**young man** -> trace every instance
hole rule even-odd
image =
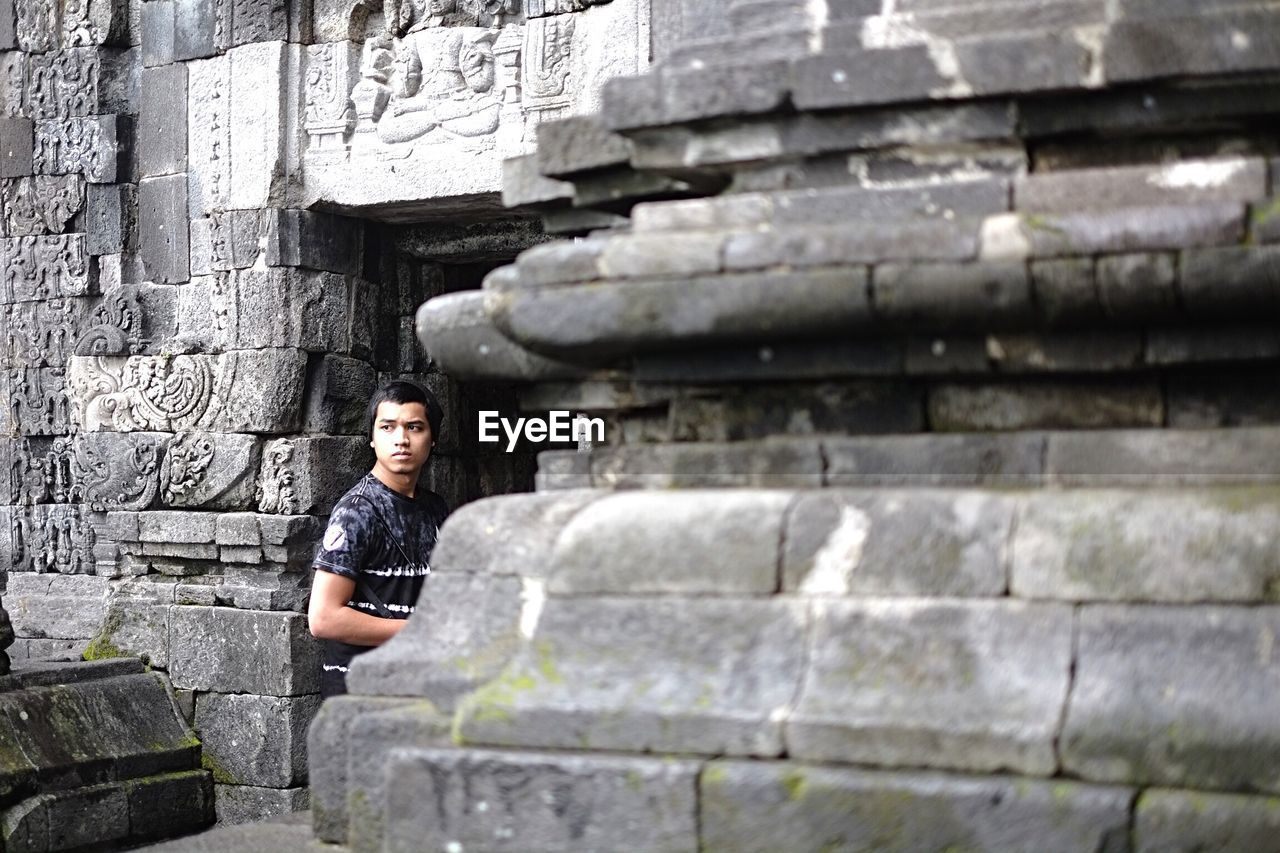
[[[413,612],[429,568],[429,560],[448,509],[441,496],[418,488],[418,479],[438,435],[443,411],[432,393],[410,382],[393,381],[380,388],[369,402],[368,413],[376,465],[336,503],[314,562],[315,572],[308,613],[311,634],[324,641],[321,692],[324,697],[346,693],[346,676],[351,660],[396,635]]]

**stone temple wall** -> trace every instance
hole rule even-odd
[[[655,3],[655,69],[606,85],[599,114],[543,125],[536,152],[508,165],[507,198],[540,211],[549,227],[586,237],[534,246],[486,277],[482,290],[434,297],[417,315],[425,348],[451,375],[519,381],[523,406],[580,408],[611,420],[605,446],[539,457],[538,493],[472,502],[446,524],[417,615],[399,636],[352,666],[352,695],[325,704],[310,732],[315,835],[362,850],[1249,850],[1275,847],[1280,749],[1277,585],[1280,485],[1280,164],[1277,145],[1280,11],[1274,3],[1155,0],[841,0],[794,2]]]
[[[428,297],[477,285],[485,272],[544,238],[535,221],[500,213],[501,157],[531,150],[539,121],[593,108],[603,79],[647,64],[647,5],[632,0],[458,3],[437,17],[423,4],[248,2],[237,0],[0,0],[0,340],[4,387],[1,575],[15,633],[14,661],[141,655],[167,675],[203,743],[203,761],[215,774],[218,817],[231,822],[301,807],[307,803],[305,729],[317,707],[317,652],[303,616],[317,531],[335,499],[371,464],[363,407],[378,381],[395,376],[416,377],[437,391],[450,414],[425,480],[454,506],[483,495],[533,488],[533,454],[499,455],[463,432],[478,407],[514,411],[515,398],[507,383],[460,386],[423,355],[412,332],[414,311]]]

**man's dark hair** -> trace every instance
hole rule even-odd
[[[438,441],[443,417],[443,409],[434,394],[429,390],[413,382],[405,380],[394,380],[384,384],[373,394],[367,408],[367,431],[371,436],[374,426],[374,421],[379,405],[384,402],[390,402],[398,404],[418,403],[424,406],[431,431],[432,441]]]

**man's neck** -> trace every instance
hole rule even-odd
[[[416,494],[416,488],[420,472],[416,472],[412,474],[399,474],[387,470],[379,464],[375,464],[371,472],[373,476],[390,489],[408,498],[414,498]]]

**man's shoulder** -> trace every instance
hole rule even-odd
[[[450,509],[444,498],[437,493],[429,490],[420,490],[417,495],[417,500],[422,509],[440,522],[449,515]]]
[[[370,482],[372,474],[365,474],[350,487],[334,504],[334,511],[341,509],[360,514],[366,513],[371,509],[378,499],[378,491],[372,488]]]

